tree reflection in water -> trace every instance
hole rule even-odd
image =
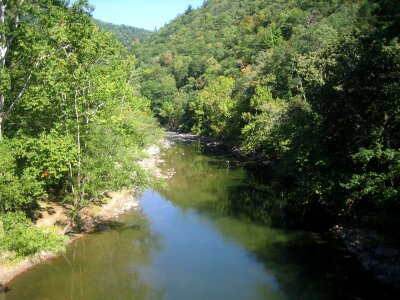
[[[143,212],[139,211],[124,217],[118,222],[108,223],[109,229],[86,236],[74,242],[68,249],[65,255],[53,261],[48,262],[21,276],[10,285],[10,290],[6,295],[6,300],[19,299],[114,299],[163,299],[163,291],[152,286],[151,282],[144,281],[140,272],[142,268],[152,263],[152,258],[154,254],[162,249],[158,236],[151,234],[149,221]]]

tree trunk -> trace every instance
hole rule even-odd
[[[82,176],[81,171],[82,165],[81,158],[82,154],[81,135],[80,117],[78,107],[78,91],[75,91],[74,100],[74,106],[76,122],[77,129],[76,138],[76,144],[78,153],[77,174],[76,178],[77,184],[77,189],[75,197],[75,201],[74,205],[75,210],[78,210],[79,207],[83,201],[84,193],[82,183]]]
[[[8,47],[6,41],[6,37],[3,31],[0,35],[0,66],[2,69],[5,68],[5,64],[6,60],[5,60],[8,49]],[[1,93],[0,96],[0,140],[3,139],[4,131],[4,123],[5,115],[4,117],[5,109],[5,97],[3,93]],[[4,1],[0,1],[0,26],[4,28],[5,22],[5,13],[6,5],[2,2]],[[0,85],[4,84],[3,83],[3,78],[0,78]]]
[[[3,138],[3,133],[4,127],[3,129],[4,117],[3,118],[4,110],[4,96],[2,93],[0,96],[0,140],[4,139]]]

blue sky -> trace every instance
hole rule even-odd
[[[97,19],[116,24],[124,24],[147,29],[154,30],[155,27],[159,28],[176,17],[179,14],[184,12],[187,8],[191,4],[195,9],[203,4],[204,0],[89,0],[90,3],[95,6],[95,10],[92,15]]]

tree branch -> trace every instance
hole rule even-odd
[[[4,112],[4,116],[7,117],[10,115],[15,106],[23,96],[25,93],[31,81],[33,75],[33,71],[32,69],[26,80],[24,85],[20,91],[17,96],[6,111]],[[58,49],[46,55],[44,55],[37,60],[34,65],[33,68],[34,69],[39,66],[40,63],[45,59],[51,56],[59,51],[59,49]],[[62,47],[62,49],[66,49],[71,45],[66,45]]]

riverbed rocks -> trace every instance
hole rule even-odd
[[[195,137],[195,136],[187,134],[179,134],[171,132],[166,133],[166,138],[162,140],[159,144],[154,144],[144,151],[147,155],[147,157],[142,159],[138,162],[141,167],[149,172],[152,177],[156,179],[167,179],[172,177],[174,173],[172,170],[163,174],[158,166],[164,162],[161,157],[161,150],[170,148],[175,142],[180,141],[189,140]]]
[[[374,273],[379,280],[394,287],[398,290],[400,290],[400,250],[390,245],[379,239],[379,237],[373,232],[360,229],[351,229],[336,225],[331,230],[334,235],[342,240],[348,249],[355,254],[356,254],[363,265],[366,269]]]

